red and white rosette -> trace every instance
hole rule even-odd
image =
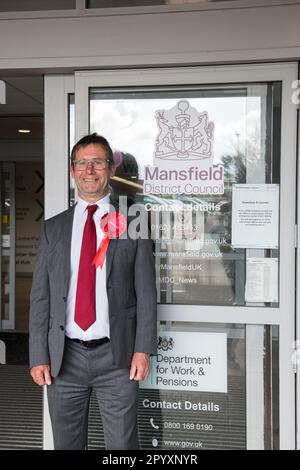
[[[100,226],[104,234],[104,236],[101,242],[97,252],[93,260],[92,264],[96,266],[96,269],[99,265],[102,270],[105,259],[107,250],[110,240],[118,238],[125,232],[127,227],[127,223],[126,219],[124,215],[118,212],[108,212],[102,217],[100,222]]]

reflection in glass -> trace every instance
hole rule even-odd
[[[212,2],[217,1],[215,0],[129,0],[89,0],[87,2],[87,8],[101,8],[124,7],[148,6],[163,5],[174,5],[195,4],[200,4]],[[229,0],[216,0],[218,1],[227,1]]]
[[[32,0],[28,1],[20,0],[1,0],[0,5],[0,12],[28,11],[37,11],[52,10],[75,9],[76,7],[76,0]]]
[[[191,333],[201,333],[202,335],[221,334],[227,336],[227,359],[225,356],[223,366],[227,373],[227,393],[195,391],[185,390],[176,390],[176,386],[172,389],[148,388],[140,383],[138,412],[140,444],[141,449],[177,449],[200,450],[279,449],[279,330],[277,326],[197,323],[168,321],[158,324],[158,331],[163,335],[164,331],[184,333],[185,341],[191,341]],[[89,420],[89,437],[88,446],[90,450],[104,448],[104,435],[96,398],[92,395]],[[187,366],[192,370],[181,376],[182,380],[197,379],[196,368],[193,376],[194,366]],[[161,363],[161,367],[168,368],[168,363]],[[151,365],[156,369],[155,356]],[[192,345],[196,357],[197,345]],[[180,362],[175,364],[178,370]]]
[[[15,163],[0,162],[1,238],[1,270],[0,274],[1,284],[0,357],[0,395],[1,399],[0,416],[0,450],[18,450],[43,449],[43,390],[34,384],[28,370],[28,332],[29,298],[34,264],[43,214],[43,166],[42,162],[19,161]]]
[[[2,237],[1,241],[2,245],[1,252],[1,298],[1,318],[0,324],[1,326],[1,321],[9,319],[10,283],[10,235],[11,237],[10,228],[10,209],[11,205],[10,196],[10,173],[6,171],[4,165],[1,164],[3,171],[0,170],[2,194],[1,195],[1,228],[0,232]]]
[[[16,258],[15,264],[16,268],[15,301],[15,329],[21,332],[28,333],[29,325],[30,293],[34,269],[42,224],[44,219],[44,167],[43,162],[37,161],[18,161],[15,165],[15,238]]]
[[[279,250],[261,249],[234,249],[231,244],[232,204],[232,188],[234,184],[280,184],[280,83],[227,86],[168,88],[141,88],[134,91],[126,89],[115,91],[94,88],[90,89],[90,130],[106,136],[115,151],[116,176],[112,181],[113,195],[128,194],[130,200],[143,203],[149,212],[152,237],[155,241],[157,283],[160,303],[207,305],[258,305],[245,300],[246,262],[250,257],[279,259]],[[201,112],[206,111],[215,128],[213,147],[214,165],[224,165],[224,194],[201,193],[197,194],[162,194],[154,189],[151,194],[144,194],[143,187],[146,166],[152,166],[155,143],[159,132],[155,117],[157,110],[169,110],[182,100],[188,100],[190,106]],[[278,303],[262,302],[266,306],[278,306]]]

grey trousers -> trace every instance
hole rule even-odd
[[[51,385],[47,386],[49,409],[53,431],[55,449],[78,450],[85,449],[87,445],[88,415],[91,391],[95,390],[102,418],[106,449],[138,449],[137,416],[138,382],[129,380],[129,369],[119,369],[114,365],[110,342],[93,348],[87,348],[75,342],[66,341],[62,368],[58,376],[53,380]]]

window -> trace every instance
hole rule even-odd
[[[239,231],[233,227],[232,220],[236,221],[238,212],[233,205],[236,188],[243,190],[254,187],[266,197],[265,192],[272,189],[278,195],[280,179],[280,83],[250,85],[167,89],[137,89],[133,91],[126,89],[118,92],[94,88],[90,88],[90,131],[105,135],[116,152],[116,177],[111,180],[113,194],[117,196],[124,195],[136,202],[144,204],[151,217],[151,233],[156,245],[155,249],[159,302],[163,304],[253,306],[260,302],[266,307],[279,307],[278,292],[279,248],[274,245],[273,249],[265,249],[250,243],[248,249],[234,246],[233,235]],[[185,103],[203,114],[208,113],[209,125],[214,126],[214,160],[224,172],[224,187],[220,193],[193,193],[189,177],[184,194],[170,194],[158,192],[150,180],[145,184],[148,166],[153,162],[153,144],[158,134],[158,129],[154,116],[160,113],[166,116],[169,109]],[[274,285],[274,298],[263,295],[259,297],[254,293],[255,279],[259,272],[267,278],[274,275]],[[182,168],[189,163],[182,158],[176,162]],[[190,165],[201,168],[201,160],[193,160]],[[187,141],[195,120],[185,132]],[[168,167],[167,157],[158,161]],[[275,211],[278,216],[278,204],[274,204]],[[187,226],[191,226],[191,234],[187,233]],[[278,225],[274,230],[278,235]]]
[[[27,1],[21,0],[1,0],[0,5],[0,12],[35,11],[49,10],[53,10],[76,9],[76,0],[25,0]]]

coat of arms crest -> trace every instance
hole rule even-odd
[[[180,100],[174,107],[169,110],[158,110],[156,113],[156,119],[159,129],[159,133],[156,139],[154,156],[159,159],[174,160],[194,160],[213,159],[213,145],[214,123],[210,121],[206,111],[199,113],[195,108],[191,107],[187,100]]]

